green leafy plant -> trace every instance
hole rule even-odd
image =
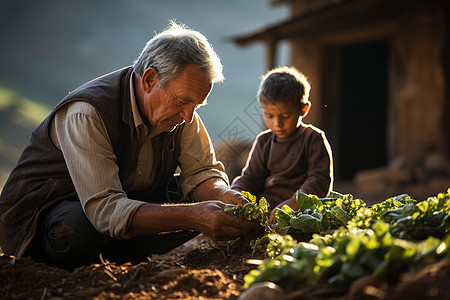
[[[336,286],[343,286],[351,284],[354,280],[368,274],[383,276],[393,279],[397,278],[410,267],[425,262],[429,263],[435,261],[444,256],[450,256],[450,235],[445,236],[442,240],[432,237],[419,242],[413,242],[393,237],[389,232],[389,225],[378,219],[372,229],[353,230],[343,227],[337,230],[331,235],[314,235],[309,243],[297,242],[288,235],[284,236],[278,235],[272,237],[267,250],[271,254],[271,258],[264,261],[257,269],[253,270],[244,277],[246,288],[257,282],[270,281],[283,286],[291,286],[302,283],[313,284],[324,282]]]
[[[256,269],[245,275],[245,288],[260,281],[271,281],[283,286],[292,286],[300,283],[315,284],[321,282],[326,282],[331,285],[341,286],[350,284],[359,277],[370,274],[384,277],[394,280],[411,267],[435,262],[443,257],[450,257],[450,189],[445,193],[441,193],[422,202],[418,202],[407,195],[393,197],[369,208],[359,198],[355,203],[353,197],[347,195],[335,194],[322,199],[309,195],[299,195],[299,210],[295,211],[285,206],[275,212],[278,224],[282,229],[297,226],[296,230],[316,231],[308,243],[296,241],[291,235],[276,234],[267,235],[268,245],[266,250],[269,257]],[[330,228],[338,224],[343,224],[327,234],[319,233],[319,229]],[[299,226],[296,222],[303,223]]]
[[[450,217],[449,213],[450,201],[450,192],[445,193],[441,193],[434,197],[430,197],[426,200],[421,202],[411,201],[408,196],[403,206],[387,210],[382,209],[381,213],[373,212],[373,215],[384,221],[390,225],[390,230],[391,234],[397,237],[409,240],[419,241],[425,239],[430,236],[441,238],[450,231]]]
[[[258,202],[256,198],[257,197],[246,191],[242,191],[241,193],[249,202],[243,205],[237,204],[239,205],[226,205],[223,210],[228,214],[233,216],[247,220],[254,220],[259,221],[260,224],[265,227],[268,225],[269,205],[265,198],[261,197]]]
[[[380,203],[375,204],[371,207],[372,213],[375,217],[379,217],[383,215],[386,211],[394,209],[400,208],[408,204],[414,203],[418,202],[416,200],[412,199],[409,195],[405,194],[402,194],[397,196],[389,198]]]
[[[337,192],[331,192],[326,198],[319,198],[315,195],[306,195],[304,192],[297,191],[296,199],[299,209],[295,211],[286,205],[276,210],[275,215],[276,221],[278,225],[278,233],[283,235],[286,234],[296,235],[304,233],[317,233],[335,229],[345,225],[356,215],[358,210],[367,206],[361,199],[354,199],[352,195],[344,195]]]
[[[249,202],[243,205],[236,205],[228,204],[223,208],[224,212],[232,216],[243,219],[251,221],[258,221],[263,228],[264,228],[264,232],[273,232],[274,230],[271,225],[269,219],[269,204],[263,196],[258,201],[254,195],[247,191],[242,191],[241,193]],[[250,246],[254,251],[263,249],[267,246],[268,240],[267,236],[263,236],[254,240],[250,241]],[[229,243],[228,241],[217,241],[208,239],[209,245],[214,248],[219,249],[228,249]]]

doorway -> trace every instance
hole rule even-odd
[[[387,131],[388,83],[388,44],[386,40],[367,43],[325,47],[324,52],[324,64],[325,68],[322,73],[324,77],[322,94],[324,103],[328,109],[324,112],[324,129],[330,142],[333,151],[336,179],[343,180],[349,180],[360,170],[369,169],[385,165],[387,161]]]

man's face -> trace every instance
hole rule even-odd
[[[212,88],[212,85],[203,74],[198,67],[189,64],[180,75],[173,80],[169,81],[163,89],[158,86],[159,80],[156,74],[150,88],[144,94],[144,113],[151,125],[162,131],[170,132],[177,126],[185,122],[192,122],[194,112],[198,106],[205,105],[208,96]]]

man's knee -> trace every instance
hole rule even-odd
[[[55,251],[62,252],[68,251],[68,250],[73,242],[75,234],[75,230],[69,225],[64,221],[59,221],[51,226],[50,230],[48,232],[47,237],[48,241],[51,245],[51,246]]]
[[[42,221],[40,233],[40,241],[36,241],[40,244],[45,259],[52,264],[66,268],[72,268],[91,263],[96,260],[101,249],[107,244],[106,237],[99,233],[88,220],[83,211],[79,202],[73,201],[64,201],[50,210]]]

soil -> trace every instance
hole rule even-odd
[[[248,240],[238,240],[228,244],[228,248],[220,249],[212,248],[204,236],[200,236],[164,255],[153,255],[149,261],[133,265],[129,262],[121,265],[101,259],[102,263],[78,268],[71,272],[36,262],[28,258],[16,258],[0,254],[0,299],[115,299],[237,299],[243,290],[243,276],[256,266],[246,263],[249,258],[264,258],[262,252],[252,254]]]
[[[222,249],[212,248],[203,236],[198,237],[182,246],[164,255],[155,255],[147,262],[136,264],[127,263],[119,265],[102,259],[102,263],[79,268],[71,272],[33,261],[28,258],[16,258],[0,254],[0,299],[45,299],[49,300],[94,299],[98,300],[111,299],[242,299],[244,295],[244,276],[257,266],[250,263],[251,259],[265,259],[264,251],[253,253],[249,246],[249,240],[243,239],[232,242]],[[276,297],[270,297],[266,289],[258,296],[251,296],[245,299],[324,299],[333,300],[372,299],[376,300],[417,299],[450,299],[450,292],[447,288],[450,284],[450,260],[444,259],[439,262],[406,274],[395,284],[389,283],[379,278],[369,276],[359,279],[350,288],[334,288],[326,285],[306,286],[299,286],[292,290],[285,290]]]

